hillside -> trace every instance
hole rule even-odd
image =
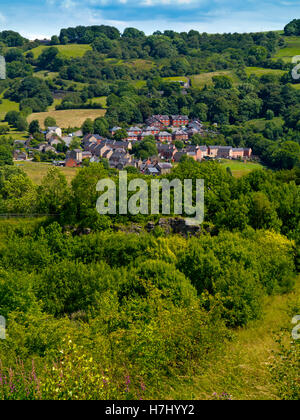
[[[284,37],[285,46],[282,48],[280,48],[273,58],[277,59],[281,59],[285,62],[289,63],[291,62],[293,57],[299,55],[300,55],[300,37],[295,36],[292,36],[288,37]]]
[[[72,58],[83,57],[86,52],[92,50],[91,45],[73,44],[69,44],[67,45],[61,45],[57,46],[60,56],[64,58]],[[37,59],[44,51],[49,49],[51,47],[39,46],[38,46],[26,52],[26,53],[31,52],[32,52],[35,59]]]
[[[192,400],[300,400],[300,347],[297,334],[300,300],[300,83],[292,75],[292,55],[300,53],[300,20],[293,20],[281,31],[209,34],[193,30],[187,32],[157,31],[149,35],[135,28],[120,29],[109,25],[76,26],[63,29],[49,41],[31,41],[12,31],[0,31],[0,53],[5,56],[7,77],[0,84],[0,400],[90,400],[113,401]],[[178,7],[188,11],[190,6],[179,2]]]
[[[167,384],[168,398],[173,399],[198,399],[202,400],[213,399],[214,393],[222,398],[222,394],[229,395],[232,400],[273,400],[280,399],[277,393],[276,384],[273,382],[270,367],[279,348],[276,338],[285,330],[284,338],[286,345],[290,340],[289,332],[291,319],[290,306],[298,299],[300,291],[300,282],[298,278],[296,290],[291,294],[266,299],[263,308],[264,317],[260,320],[253,322],[246,328],[236,331],[231,342],[227,344],[221,355],[215,360],[214,364],[203,373],[201,370],[179,385],[177,382]]]

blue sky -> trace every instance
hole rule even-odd
[[[106,24],[115,26],[122,30],[130,25],[143,30],[148,34],[157,30],[172,29],[176,31],[186,31],[193,29],[208,33],[225,32],[244,32],[282,29],[284,25],[294,18],[300,18],[300,4],[299,0],[180,0],[43,0],[0,0],[0,30],[9,29],[18,31],[25,36],[31,39],[45,37],[58,33],[61,28],[70,26]]]

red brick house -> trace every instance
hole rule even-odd
[[[152,131],[143,131],[139,137],[139,140],[144,140],[145,137],[154,136],[154,137],[156,136],[152,134]],[[158,129],[158,133],[160,132]]]
[[[161,129],[164,127],[169,127],[170,125],[170,120],[169,116],[163,115],[154,115],[148,119],[146,120],[147,125],[156,127]]]
[[[185,150],[187,154],[187,155],[191,157],[197,161],[201,161],[205,155],[200,146],[187,146]]]
[[[218,152],[219,146],[208,146],[208,156],[214,158],[216,158],[218,154]]]
[[[231,146],[219,146],[218,149],[217,157],[222,158],[228,159],[233,157],[233,150]]]
[[[182,130],[177,129],[172,133],[172,137],[174,141],[178,140],[183,141],[185,141],[189,139],[188,133]]]
[[[65,163],[65,166],[68,167],[72,168],[77,167],[78,167],[82,164],[75,159],[73,158],[68,158]]]
[[[199,146],[199,148],[201,151],[202,155],[202,159],[208,156],[208,150],[207,146]]]
[[[180,161],[183,156],[186,156],[195,160],[196,161],[201,161],[202,159],[202,154],[200,150],[192,151],[182,150],[184,151],[177,152],[174,156],[174,160],[176,163]]]
[[[156,137],[157,140],[161,142],[171,142],[172,140],[172,135],[170,133],[163,131],[159,133]]]
[[[134,135],[138,135],[140,134],[142,130],[138,127],[131,127],[127,130],[128,134]]]
[[[249,158],[252,156],[252,149],[250,148],[244,148],[244,157]]]
[[[160,130],[160,129],[154,126],[150,126],[146,127],[144,131],[150,134],[155,136],[155,135],[159,134]]]
[[[234,159],[243,158],[244,156],[244,149],[242,148],[233,148],[232,151],[232,156],[230,156]]]
[[[177,127],[185,126],[188,125],[189,121],[189,120],[188,116],[180,115],[172,115],[171,118],[171,122],[172,126]]]
[[[138,141],[140,138],[140,136],[133,134],[131,135],[127,135],[129,136],[125,139],[129,142],[134,141]]]
[[[139,138],[142,132],[142,130],[138,127],[132,127],[127,130],[128,135],[127,140],[130,141],[137,141]]]
[[[171,144],[159,144],[157,147],[159,156],[164,159],[171,160],[173,160],[174,156],[178,151],[175,145]]]

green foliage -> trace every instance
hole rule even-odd
[[[140,158],[143,160],[153,156],[157,156],[158,153],[156,144],[154,139],[153,136],[148,136],[143,139],[143,140],[139,142],[134,144],[132,148],[132,152],[135,156],[136,158]]]
[[[37,301],[33,290],[34,280],[34,275],[26,275],[25,273],[13,271],[7,271],[0,269],[0,311],[1,315],[7,318],[11,312],[17,310],[24,313],[36,310],[38,309]]]
[[[285,26],[284,31],[284,32],[286,36],[296,36],[300,35],[300,20],[298,19],[294,19]]]
[[[53,103],[53,97],[47,84],[42,80],[38,78],[32,77],[26,77],[22,80],[18,80],[14,81],[9,89],[5,92],[4,96],[9,99],[13,101],[20,102],[20,109],[24,108],[29,107],[35,112],[46,111],[48,106]]]
[[[2,145],[0,145],[0,167],[2,166],[9,165],[13,165],[13,158],[11,150],[6,146]]]
[[[220,353],[229,333],[222,320],[230,327],[246,325],[261,315],[262,297],[268,293],[286,292],[291,289],[294,266],[294,244],[281,235],[263,231],[238,233],[225,232],[214,237],[207,235],[190,239],[176,236],[158,237],[147,234],[138,235],[106,231],[83,236],[73,236],[63,231],[59,224],[47,221],[44,225],[19,223],[14,228],[0,229],[0,236],[5,232],[5,245],[0,247],[1,274],[0,310],[8,319],[7,339],[0,348],[4,376],[11,369],[12,383],[16,382],[12,399],[39,399],[124,398],[159,397],[161,384],[166,378],[192,373],[195,366],[205,367]],[[40,192],[50,199],[58,174],[48,173],[49,184],[45,182]],[[83,184],[86,177],[93,177],[100,165],[84,169],[80,179]],[[8,388],[2,387],[0,393],[1,399],[9,399]],[[24,366],[15,363],[17,356],[26,362]],[[34,381],[30,380],[32,371],[31,360],[34,359]],[[80,184],[78,179],[75,183],[78,195]],[[20,169],[11,168],[12,173]]]
[[[84,135],[88,134],[92,134],[94,130],[94,125],[92,120],[90,119],[86,119],[81,128]]]
[[[128,136],[127,131],[124,129],[119,129],[119,131],[118,129],[114,135],[114,139],[118,141],[121,141],[127,138]]]
[[[25,44],[26,39],[22,37],[19,33],[10,30],[6,30],[1,32],[0,33],[0,41],[4,42],[8,47],[18,47],[23,46],[24,42]]]
[[[41,213],[48,214],[53,214],[60,215],[68,201],[70,192],[65,176],[56,168],[51,168],[48,172],[48,174],[43,178],[42,183],[38,188],[38,208]]]
[[[57,124],[55,119],[51,117],[47,117],[46,119],[45,117],[44,124],[45,128],[51,127],[55,127]]]
[[[88,126],[84,128],[86,132],[89,128],[91,129],[90,133],[91,132],[93,131],[94,133],[104,137],[108,135],[109,133],[109,124],[106,118],[102,117],[95,119],[93,129],[90,127],[88,127]],[[125,137],[126,138],[127,136],[127,132]]]
[[[81,149],[81,139],[77,137],[73,137],[70,143],[69,148],[70,150]]]
[[[40,131],[40,127],[39,122],[38,120],[34,120],[30,123],[29,128],[29,133],[33,135],[33,134],[41,132]]]
[[[196,237],[174,235],[157,226],[151,235],[144,230],[147,221],[160,218],[126,215],[100,216],[96,210],[98,180],[110,177],[115,180],[117,172],[109,169],[106,161],[100,164],[85,164],[69,185],[59,169],[51,168],[39,186],[34,185],[21,169],[12,166],[12,139],[0,138],[0,213],[49,214],[42,220],[6,220],[0,224],[0,314],[7,319],[7,339],[0,343],[0,390],[0,399],[154,399],[173,393],[162,388],[167,382],[171,388],[178,378],[189,380],[197,369],[204,377],[231,337],[233,329],[250,326],[263,315],[263,302],[273,295],[287,293],[293,289],[299,262],[300,205],[299,196],[299,92],[290,85],[293,81],[282,71],[290,68],[283,63],[270,58],[282,43],[281,35],[274,33],[206,35],[193,31],[179,34],[173,31],[157,32],[149,36],[134,28],[127,28],[122,35],[115,27],[95,26],[62,29],[59,38],[53,36],[51,44],[68,49],[70,43],[91,44],[93,49],[81,57],[69,59],[61,54],[59,47],[46,48],[36,59],[32,53],[23,54],[23,50],[34,47],[14,33],[0,32],[11,80],[0,86],[5,98],[20,103],[20,112],[6,110],[5,120],[12,127],[27,130],[24,118],[31,112],[45,111],[53,101],[52,90],[69,90],[61,105],[66,108],[91,106],[94,97],[107,97],[107,112],[105,117],[85,121],[82,127],[83,134],[94,133],[106,137],[113,125],[141,124],[152,114],[185,114],[205,122],[204,135],[194,135],[192,144],[221,144],[236,147],[251,147],[266,166],[283,171],[259,170],[237,179],[218,162],[199,162],[186,158],[172,170],[166,179],[205,179],[205,222]],[[299,399],[298,377],[299,353],[296,343],[292,348],[282,347],[270,369],[280,399]],[[132,153],[141,160],[158,154],[154,139],[150,137],[134,145]],[[179,79],[199,72],[209,83],[201,89],[195,84],[184,92]],[[59,76],[39,78],[31,77],[33,66],[46,71],[59,71]],[[247,77],[247,67],[261,66],[265,70],[274,69],[273,73]],[[40,142],[40,126],[33,120],[28,130]],[[150,183],[151,178],[137,173],[133,168],[127,179],[141,177]],[[128,137],[123,128],[114,136],[118,140]],[[131,221],[137,222],[139,234],[132,233]],[[212,399],[229,399],[231,395],[225,393]],[[57,125],[53,119],[47,119],[44,126]],[[70,148],[80,147],[80,140],[76,139]],[[295,23],[285,30],[293,35]],[[85,83],[70,86],[70,81]]]
[[[24,172],[20,171],[20,172],[14,169],[4,168],[1,172],[1,180],[0,203],[1,212],[25,214],[30,214],[36,207],[36,190],[31,180],[27,176]]]
[[[270,368],[271,375],[277,391],[277,395],[280,400],[299,400],[300,394],[300,383],[299,379],[300,365],[300,346],[299,340],[294,340],[288,343],[285,342],[283,333],[275,340],[278,344],[278,350],[274,355]]]

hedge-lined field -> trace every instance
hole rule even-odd
[[[101,109],[72,109],[70,110],[65,110],[53,111],[37,113],[32,113],[27,119],[29,123],[33,120],[38,120],[41,126],[43,126],[45,118],[50,117],[54,118],[56,121],[58,126],[62,128],[75,127],[81,127],[84,122],[87,118],[91,118],[93,120],[99,117],[104,116],[106,111]]]
[[[70,44],[66,45],[55,45],[55,46],[63,57],[70,58],[82,57],[87,51],[92,50],[91,46],[87,44]],[[50,48],[51,47],[43,46],[39,46],[31,50],[34,55],[34,58],[38,58],[42,52],[46,49]]]

